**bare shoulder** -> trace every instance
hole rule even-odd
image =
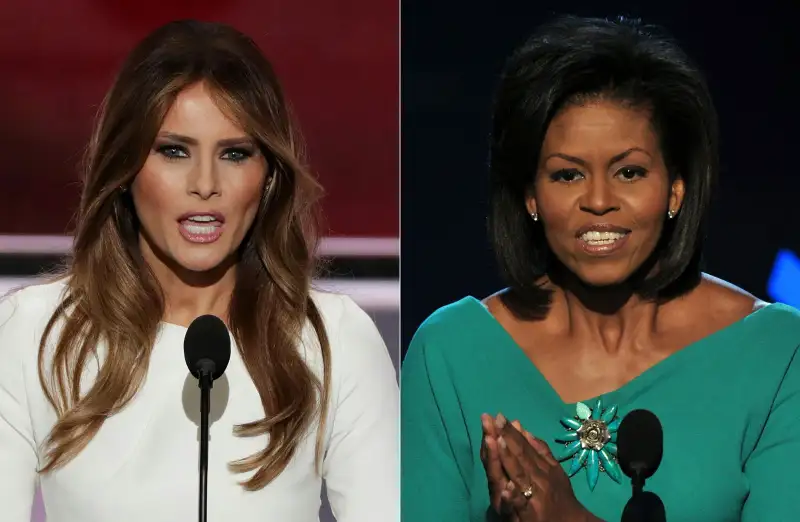
[[[695,292],[695,306],[709,315],[711,320],[725,324],[737,321],[770,304],[739,287],[731,283],[704,273],[702,281]]]
[[[747,291],[719,278],[704,273],[700,284],[687,294],[672,301],[664,306],[664,320],[671,330],[675,332],[687,328],[691,329],[691,337],[700,338],[730,326],[769,304]]]
[[[502,297],[507,291],[507,289],[503,289],[492,294],[480,300],[480,303],[490,311],[493,315],[497,315],[497,313],[501,313],[505,310],[505,306],[502,302]]]
[[[519,324],[524,322],[518,319],[507,306],[503,299],[504,295],[510,290],[503,289],[479,301],[497,321],[508,330],[514,330]]]

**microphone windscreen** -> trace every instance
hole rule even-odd
[[[618,459],[621,469],[627,476],[632,477],[638,473],[643,480],[653,475],[660,464],[663,452],[663,433],[662,426],[657,416],[648,410],[639,409],[632,411],[624,417],[619,427],[617,435]]]
[[[198,363],[203,360],[211,360],[214,364],[214,371],[212,376],[214,380],[223,375],[230,360],[231,350],[230,336],[227,328],[221,319],[213,315],[204,315],[195,319],[188,328],[184,340],[184,354],[186,363],[189,370],[196,378],[200,378]]]
[[[634,495],[625,506],[621,518],[621,522],[666,522],[666,517],[665,508],[659,496],[649,491],[645,491]]]

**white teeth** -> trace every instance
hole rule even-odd
[[[194,215],[189,217],[181,223],[181,225],[185,231],[194,236],[212,236],[218,233],[221,226],[216,216],[210,215]]]
[[[188,224],[183,227],[190,233],[196,235],[211,235],[215,233],[218,227],[214,226],[210,226],[188,225]]]
[[[616,232],[600,231],[588,231],[581,236],[581,239],[586,242],[595,245],[600,245],[611,244],[615,241],[625,236],[624,234]]]
[[[192,216],[188,218],[190,221],[201,222],[208,222],[217,221],[216,217],[209,215],[199,215],[197,216]]]

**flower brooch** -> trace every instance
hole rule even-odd
[[[618,484],[621,480],[621,470],[616,461],[617,448],[615,443],[618,428],[621,420],[617,415],[618,409],[616,405],[603,409],[602,399],[598,399],[593,409],[580,402],[576,406],[576,414],[574,418],[566,417],[561,419],[561,423],[568,431],[556,439],[566,447],[555,455],[560,462],[573,458],[568,473],[571,478],[582,468],[586,468],[589,489],[593,491],[599,479],[600,472],[604,472]]]

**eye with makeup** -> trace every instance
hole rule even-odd
[[[184,146],[173,144],[157,144],[154,150],[168,160],[176,160],[188,157],[188,152]]]
[[[579,180],[585,177],[579,170],[575,169],[562,169],[552,173],[549,177],[551,181],[565,183],[571,183]]]
[[[155,151],[169,161],[173,161],[189,157],[189,152],[187,148],[181,145],[173,144],[161,144],[155,146]],[[220,159],[226,160],[236,164],[242,163],[254,155],[254,149],[246,147],[230,147],[223,150],[220,155]]]
[[[622,181],[628,183],[634,182],[640,179],[645,177],[647,174],[647,170],[641,167],[635,166],[627,166],[618,170],[615,175],[617,177]]]
[[[242,163],[254,155],[254,150],[249,148],[241,147],[232,147],[224,150],[221,156],[221,158],[232,162],[237,164]]]

